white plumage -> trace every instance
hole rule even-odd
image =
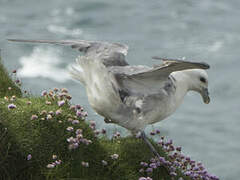
[[[209,103],[210,99],[208,93],[208,76],[204,69],[208,69],[209,65],[205,63],[200,63],[154,57],[152,59],[161,59],[163,63],[154,67],[150,67],[139,65],[131,66],[126,62],[125,57],[127,54],[128,46],[116,43],[101,42],[78,40],[52,41],[50,40],[28,40],[10,39],[10,41],[40,43],[46,43],[64,45],[68,45],[86,54],[77,58],[76,64],[72,66],[71,73],[72,77],[80,82],[85,86],[89,102],[93,109],[99,114],[104,117],[106,123],[115,123],[130,130],[134,133],[142,132],[142,137],[156,155],[159,156],[146,138],[143,130],[148,124],[152,124],[162,120],[169,116],[178,108],[187,92],[192,90],[201,93],[204,103]]]

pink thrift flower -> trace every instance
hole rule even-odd
[[[78,134],[82,134],[83,130],[82,132],[82,129],[77,129],[75,133]]]
[[[51,105],[51,102],[49,101],[44,102],[47,104],[45,105]]]
[[[106,129],[104,127],[101,132],[102,134],[106,134]]]
[[[57,159],[57,155],[52,155],[52,159],[55,159],[53,160]]]
[[[20,83],[20,80],[18,79],[14,82],[18,84]]]
[[[13,95],[10,100],[13,101],[17,100],[16,99],[16,97],[17,96]]]
[[[95,128],[96,124],[95,121],[91,120],[90,122],[90,126],[94,126]]]
[[[152,178],[148,177],[147,176],[146,180],[152,180]]]
[[[73,131],[74,129],[74,128],[70,126],[71,127],[67,127],[67,131]]]
[[[30,153],[29,155],[28,153],[27,160],[31,160],[32,159],[32,155]]]
[[[156,132],[152,131],[151,130],[150,135],[154,136],[156,134],[154,133]]]
[[[89,167],[89,163],[87,162],[82,161],[82,163],[81,161],[82,166],[87,167]]]
[[[77,134],[76,137],[78,139],[82,139],[83,137],[83,135],[81,134]]]
[[[33,103],[31,101],[27,101],[27,105],[31,105]]]
[[[48,111],[44,110],[40,112],[40,115],[46,115],[48,113],[46,112]]]
[[[61,160],[57,160],[55,161],[56,165],[59,165],[63,162]]]
[[[60,110],[59,108],[56,112],[56,115],[60,115],[62,112],[61,108]]]
[[[47,116],[47,120],[48,120],[52,119],[52,115],[48,114]]]
[[[102,165],[104,166],[108,165],[107,161],[103,160],[102,161]]]
[[[63,93],[68,93],[68,90],[66,88],[62,88],[61,91]]]
[[[63,99],[62,101],[58,101],[58,106],[60,107],[64,105],[65,103],[65,101]]]
[[[87,117],[88,115],[88,113],[86,112],[82,112],[82,116]]]
[[[71,105],[70,108],[71,110],[75,110],[76,106],[75,108],[75,105]]]
[[[16,107],[17,106],[13,104],[9,104],[8,107],[8,109],[15,109]]]
[[[119,155],[118,154],[115,154],[111,155],[111,157],[114,161],[115,160],[119,158]]]
[[[31,116],[31,120],[34,120],[38,118],[38,116],[34,114],[34,115]]]
[[[50,169],[55,167],[55,165],[53,164],[49,164],[48,163],[47,168],[51,168]]]
[[[60,90],[57,88],[52,89],[56,92],[58,92]]]
[[[73,119],[72,124],[79,124],[79,120],[74,120]]]
[[[54,114],[54,112],[53,111],[49,111],[49,114],[53,116]]]
[[[67,100],[71,100],[72,98],[72,96],[68,94],[67,93],[66,98]]]
[[[76,111],[76,116],[79,117],[83,116],[82,115],[82,112],[79,110]]]
[[[47,95],[47,91],[45,89],[43,92],[42,90],[41,96],[46,96]]]
[[[120,133],[118,132],[117,132],[114,134],[118,137],[120,137]]]
[[[101,132],[97,129],[95,130],[94,131],[95,135],[99,135],[100,133]]]
[[[74,120],[72,118],[68,118],[68,122],[72,122]]]
[[[77,109],[81,109],[81,106],[80,105],[76,105],[75,108]]]
[[[146,178],[145,177],[141,177],[137,180],[146,180]]]
[[[72,143],[76,142],[75,138],[71,137],[69,138],[67,138],[67,142]]]

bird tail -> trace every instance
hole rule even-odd
[[[85,58],[87,58],[83,56],[79,56],[76,60],[76,62],[74,64],[70,65],[69,70],[69,72],[72,78],[76,80],[81,82],[84,85],[86,85],[85,77],[84,66],[84,61],[86,62]]]

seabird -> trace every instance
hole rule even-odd
[[[185,95],[190,91],[195,91],[201,94],[204,103],[208,104],[210,101],[208,90],[208,76],[205,70],[211,68],[208,64],[200,62],[191,62],[173,59],[167,59],[154,56],[153,59],[158,59],[162,60],[162,64],[151,67],[140,65],[129,65],[125,59],[129,47],[123,44],[115,43],[91,41],[79,40],[62,40],[58,41],[46,40],[33,40],[7,39],[10,41],[33,43],[44,43],[62,45],[66,45],[85,53],[77,58],[75,65],[72,65],[70,72],[73,78],[79,81],[85,86],[89,102],[92,107],[99,115],[103,116],[106,123],[115,123],[129,130],[134,134],[140,134],[142,138],[156,156],[160,157],[155,149],[146,137],[144,130],[146,126],[160,121],[173,114],[182,102]]]

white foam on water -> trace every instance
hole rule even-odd
[[[68,36],[70,35],[74,37],[78,37],[83,34],[83,31],[82,30],[78,28],[74,29],[69,29],[63,26],[55,25],[49,25],[47,28],[48,31],[53,33],[58,34],[68,35]]]
[[[45,48],[35,47],[30,55],[21,57],[19,61],[22,67],[19,69],[18,74],[20,77],[27,78],[39,78],[37,77],[45,78],[61,83],[63,83],[71,79],[71,78],[66,68],[62,68],[58,66],[61,64],[61,59],[55,49],[51,48]]]

